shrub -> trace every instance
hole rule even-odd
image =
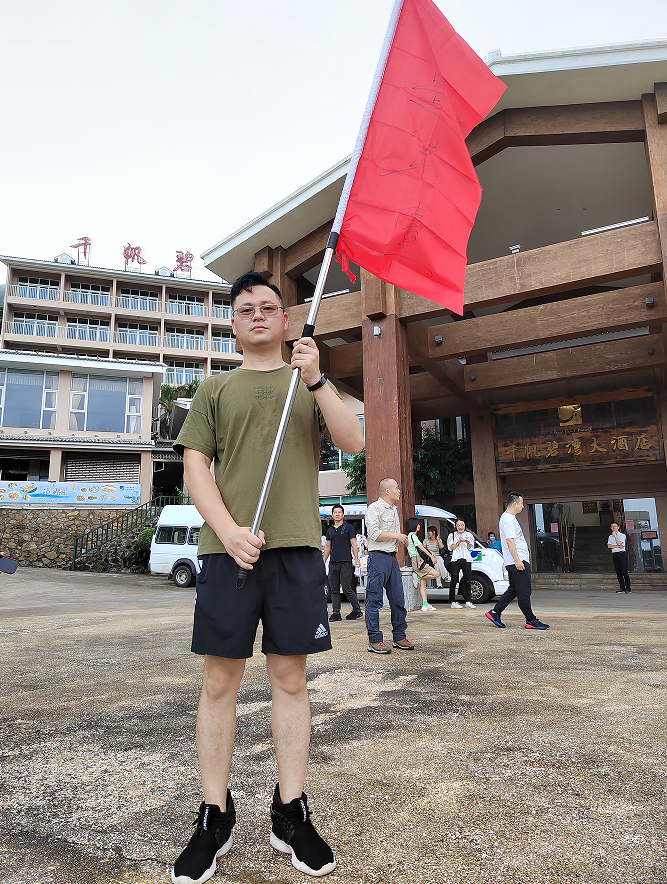
[[[146,573],[148,569],[151,545],[154,529],[150,527],[141,531],[138,535],[128,557],[128,563],[133,571],[140,573]]]

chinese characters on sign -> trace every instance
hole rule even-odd
[[[123,255],[125,262],[125,270],[135,270],[140,269],[141,265],[145,265],[147,262],[142,255],[142,247],[138,246],[133,246],[128,243],[123,250]]]
[[[185,275],[189,278],[191,278],[192,268],[192,262],[194,258],[194,255],[188,251],[176,251],[176,267],[173,269],[175,273],[179,273]]]
[[[591,393],[582,404],[563,407],[558,401],[539,403],[525,410],[517,410],[514,406],[501,407],[496,411],[494,432],[498,472],[546,469],[575,469],[580,467],[617,466],[662,460],[663,446],[654,394],[648,387],[610,393],[608,400]]]
[[[87,236],[80,236],[76,242],[69,247],[77,250],[77,264],[82,265],[89,266],[90,262],[90,256],[91,238]]]

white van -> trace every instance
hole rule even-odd
[[[150,574],[161,574],[169,576],[177,587],[184,588],[194,584],[199,568],[197,553],[199,534],[204,521],[194,505],[167,505],[162,510],[152,539],[149,564]]]
[[[508,576],[501,553],[488,547],[472,532],[476,542],[472,550],[473,560],[471,570],[471,595],[473,602],[483,603],[497,595],[502,595],[508,587]],[[424,522],[424,535],[429,525],[436,527],[440,538],[446,544],[448,534],[454,531],[457,515],[438,508],[424,505],[415,505],[415,515]],[[367,503],[344,504],[344,519],[354,521],[362,520],[362,532],[365,536],[365,518]],[[448,583],[441,588],[436,587],[434,581],[430,581],[427,590],[428,598],[434,600],[447,600],[449,591]],[[331,506],[320,507],[320,518],[324,520],[331,518]],[[358,588],[358,595],[363,598],[364,590],[361,584]]]

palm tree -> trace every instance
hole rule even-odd
[[[166,383],[161,385],[160,391],[159,404],[160,409],[159,428],[160,438],[170,439],[170,434],[174,401],[178,399],[192,399],[200,383],[199,379],[196,379],[186,384],[176,386]]]

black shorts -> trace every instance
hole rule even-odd
[[[263,550],[241,589],[236,588],[238,566],[233,558],[224,552],[200,557],[201,569],[197,579],[192,647],[193,653],[237,659],[253,657],[253,647],[259,622],[263,624],[262,652],[289,656],[310,654],[331,649],[325,590],[325,571],[321,550],[309,547]]]

